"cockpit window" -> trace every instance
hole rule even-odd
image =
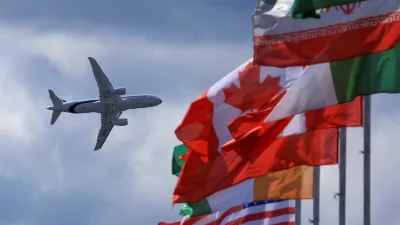
[[[62,102],[66,102],[66,100],[62,100]]]

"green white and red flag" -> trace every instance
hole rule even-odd
[[[254,57],[254,62],[260,65],[282,67],[306,65],[343,60],[358,56],[380,52],[388,50],[396,46],[400,39],[400,0],[369,0],[324,8],[320,14],[320,19],[312,19],[300,20],[292,17],[293,8],[299,0],[278,0],[273,4],[266,0],[260,0],[258,6],[254,12],[253,17]]]

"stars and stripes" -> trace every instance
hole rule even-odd
[[[245,225],[294,225],[295,221],[295,200],[287,200],[285,201],[266,201],[254,202],[242,205],[225,210],[215,212],[211,214],[191,218],[189,217],[183,217],[181,222],[171,223],[159,223],[159,225],[240,225],[238,224]]]

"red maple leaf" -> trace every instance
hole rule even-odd
[[[276,96],[281,89],[280,83],[280,77],[273,78],[269,76],[260,84],[260,66],[249,63],[243,71],[239,72],[240,87],[237,87],[234,83],[230,87],[223,90],[225,95],[225,103],[239,109],[243,112],[250,110],[256,110],[260,109],[263,105],[269,102],[272,98]]]

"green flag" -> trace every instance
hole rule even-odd
[[[208,214],[212,212],[212,211],[206,198],[204,200],[194,203],[185,203],[182,207],[181,212],[180,210],[180,215],[188,217],[198,216]]]
[[[184,164],[184,160],[180,159],[180,157],[187,153],[188,149],[184,144],[180,145],[179,145],[174,148],[172,162],[172,174],[177,176],[179,177],[181,170]]]

